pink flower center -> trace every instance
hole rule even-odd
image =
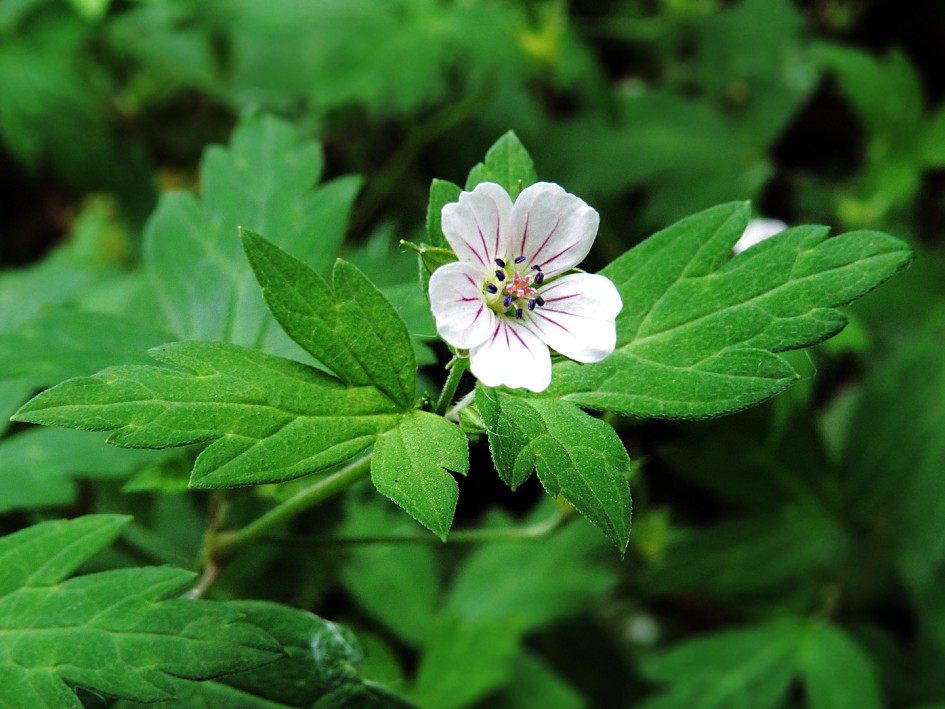
[[[510,281],[506,272],[506,262],[502,259],[495,259],[495,265],[499,267],[495,272],[495,279],[489,279],[483,286],[487,304],[497,313],[509,316],[514,315],[516,319],[522,319],[525,310],[531,311],[545,303],[535,287],[542,284],[544,277],[540,265],[531,265],[521,271],[514,271]],[[517,267],[527,259],[521,255],[513,261]]]
[[[533,278],[529,275],[523,276],[517,271],[513,274],[513,282],[505,284],[505,293],[514,295],[516,299],[530,297],[538,293],[534,288],[530,287]]]

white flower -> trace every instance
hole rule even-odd
[[[538,183],[523,189],[514,204],[506,191],[495,183],[482,183],[442,209],[442,231],[459,260],[440,267],[432,274],[428,290],[439,336],[456,348],[469,350],[471,372],[486,385],[528,389],[537,392],[547,389],[551,380],[550,348],[578,362],[597,362],[612,354],[616,342],[615,319],[623,304],[615,285],[604,276],[585,273],[560,275],[577,265],[587,254],[596,235],[600,217],[594,209],[556,184]]]
[[[760,218],[750,220],[745,230],[742,235],[733,247],[733,252],[737,255],[746,249],[759,243],[785,230],[787,226],[784,222],[776,219],[768,219]]]

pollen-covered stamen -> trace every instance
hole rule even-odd
[[[534,288],[530,287],[532,280],[531,276],[521,276],[520,272],[515,272],[511,283],[506,284],[504,292],[512,294],[518,299],[533,296],[536,292]]]
[[[494,271],[495,279],[485,282],[483,289],[487,306],[500,315],[513,316],[521,321],[526,310],[531,313],[535,308],[544,304],[544,300],[537,294],[536,287],[541,284],[544,278],[540,265],[531,265],[521,271],[505,267],[513,261],[517,265],[525,263],[526,257],[521,255],[513,258],[495,258],[494,263],[500,268]]]

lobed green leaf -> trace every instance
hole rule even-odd
[[[0,587],[0,678],[5,706],[78,706],[78,701],[67,685],[78,686],[94,692],[141,701],[156,701],[173,697],[179,678],[204,679],[226,673],[250,669],[275,660],[281,653],[269,634],[241,621],[241,614],[218,603],[174,598],[193,580],[193,573],[167,567],[120,569],[64,580],[74,569],[112,541],[129,519],[113,516],[89,516],[66,522],[46,522],[0,539],[0,554],[5,570]]]
[[[414,404],[416,365],[411,339],[403,320],[383,294],[355,267],[339,259],[335,264],[331,287],[313,270],[257,234],[243,229],[242,236],[244,248],[270,310],[288,335],[350,386],[372,385],[384,393],[402,410]]]
[[[197,458],[191,478],[192,487],[227,487],[284,481],[337,465],[372,444],[376,436],[396,426],[400,420],[397,407],[379,390],[371,386],[347,387],[333,377],[305,365],[225,343],[185,342],[166,345],[151,351],[152,358],[181,369],[142,366],[123,366],[107,369],[93,376],[69,380],[38,395],[16,414],[16,420],[88,430],[113,431],[108,442],[130,448],[166,448],[205,442],[211,443]]]
[[[412,411],[404,416],[398,426],[380,435],[377,440],[371,465],[371,478],[377,490],[399,505],[422,524],[445,540],[451,525],[458,497],[458,486],[449,471],[465,474],[468,469],[468,441],[459,427],[437,415],[421,411]]]
[[[466,190],[471,190],[478,184],[484,182],[493,182],[502,186],[514,201],[523,188],[537,182],[537,175],[532,159],[524,146],[513,131],[508,131],[494,143],[486,153],[485,160],[472,168],[467,179]]]
[[[477,390],[476,400],[488,431],[490,450],[500,477],[514,489],[523,483],[535,469],[547,492],[553,496],[561,495],[598,528],[623,552],[630,540],[631,500],[628,481],[630,460],[617,434],[610,425],[585,413],[575,405],[556,399],[521,398],[496,389],[480,386]]]
[[[239,122],[228,148],[216,146],[206,150],[201,165],[201,193],[199,199],[190,193],[174,192],[164,196],[147,224],[144,239],[144,262],[169,324],[179,338],[219,340],[272,350],[281,334],[271,326],[271,320],[242,253],[237,232],[239,226],[277,236],[280,244],[316,270],[327,270],[337,252],[359,181],[347,176],[313,189],[323,170],[322,148],[315,142],[300,140],[291,125],[268,115],[248,115]]]
[[[434,179],[431,184],[426,220],[426,230],[429,244],[433,246],[448,249],[449,245],[442,232],[442,209],[446,204],[458,201],[462,191],[460,187],[449,181],[438,179]]]
[[[550,394],[582,406],[642,417],[697,418],[721,415],[751,406],[780,392],[798,378],[793,369],[777,352],[810,346],[831,337],[843,328],[847,319],[834,308],[858,298],[886,280],[909,263],[913,254],[903,242],[878,232],[860,231],[826,239],[827,227],[807,226],[792,228],[732,258],[732,246],[748,224],[749,204],[733,203],[708,209],[685,219],[654,235],[607,266],[601,273],[615,282],[623,300],[623,309],[617,319],[618,342],[614,354],[600,363],[581,365],[570,361],[556,364]]]

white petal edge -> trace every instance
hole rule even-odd
[[[486,304],[482,290],[482,275],[479,267],[460,262],[453,262],[440,267],[431,276],[429,284],[429,296],[438,334],[449,344],[458,348],[467,349],[479,344],[492,334],[497,316]]]
[[[622,300],[612,281],[601,275],[581,273],[568,275],[559,278],[538,290],[545,303],[530,313],[530,326],[549,347],[568,358],[585,363],[601,361],[613,353],[616,343],[615,318],[622,308]]]
[[[458,201],[445,205],[441,211],[443,233],[447,241],[460,260],[483,269],[483,273],[495,270],[494,259],[508,251],[510,222],[513,205],[510,196],[500,185],[493,183],[481,183],[470,192],[462,192]]]
[[[470,350],[470,364],[472,373],[485,385],[492,387],[503,385],[512,388],[525,388],[535,392],[544,391],[551,383],[551,362],[549,348],[521,322],[498,317],[491,334],[484,342]]]
[[[539,182],[524,189],[515,201],[511,214],[512,258],[524,256],[526,265],[540,265],[547,278],[561,273],[575,266],[583,260],[589,251],[596,236],[599,224],[599,214],[581,199],[553,183]]]
[[[787,229],[787,224],[780,220],[760,218],[750,220],[742,235],[734,245],[732,249],[736,255],[749,248]]]

